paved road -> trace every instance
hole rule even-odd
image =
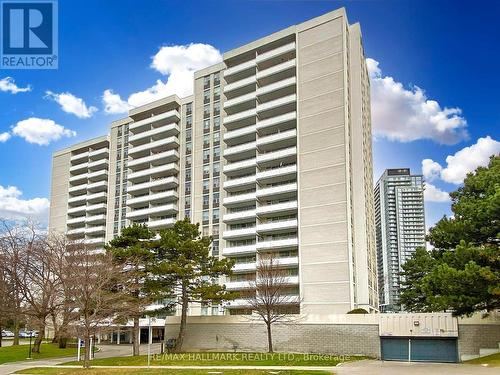
[[[456,375],[486,375],[493,374],[498,375],[500,371],[496,368],[483,367],[478,365],[458,364],[430,363],[383,361],[369,360],[364,360],[347,363],[336,367],[334,372],[339,375],[366,375],[364,374],[375,375],[439,375],[449,374]]]

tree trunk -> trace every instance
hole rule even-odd
[[[54,331],[54,335],[52,341],[52,343],[56,343],[59,342],[61,334],[60,329],[60,327],[58,327],[55,314],[52,314],[52,322]]]
[[[187,287],[186,283],[183,283],[182,290],[182,304],[181,319],[179,333],[175,345],[174,352],[178,353],[182,350],[183,340],[184,339],[187,322],[187,318],[188,302]]]
[[[271,323],[266,323],[267,328],[268,346],[268,351],[269,353],[273,353],[272,335],[271,328]]]
[[[19,319],[16,317],[14,320],[14,329],[13,327],[14,333],[13,346],[19,345]]]
[[[91,351],[90,344],[90,337],[89,335],[85,335],[84,340],[84,344],[85,348],[84,353],[84,358],[83,367],[85,368],[89,368],[90,366],[90,355]]]
[[[139,336],[140,330],[139,321],[139,317],[134,317],[133,324],[132,334],[133,352],[133,356],[138,356],[140,353],[140,340]]]
[[[3,329],[1,325],[0,326],[0,349],[2,346],[2,337],[1,333],[2,329]]]
[[[39,332],[37,337],[35,339],[32,350],[33,353],[40,353],[40,347],[44,337],[45,331],[45,326],[44,324],[40,324],[39,328]]]

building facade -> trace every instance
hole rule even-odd
[[[411,257],[417,247],[425,247],[425,226],[424,199],[423,195],[424,189],[423,177],[419,175],[412,175],[407,167],[399,169],[389,169],[384,172],[376,184],[374,193],[377,253],[378,263],[379,301],[381,311],[396,311],[400,310],[398,303],[400,291],[402,265]]]
[[[125,226],[135,223],[145,223],[154,229],[167,228],[177,220],[186,217],[199,224],[203,234],[213,236],[212,254],[235,259],[234,275],[223,281],[229,290],[246,290],[255,278],[259,256],[272,254],[287,273],[290,286],[290,311],[314,314],[344,313],[359,306],[373,312],[378,310],[377,276],[372,171],[371,126],[369,84],[359,24],[349,25],[344,9],[340,9],[280,31],[225,53],[220,63],[194,73],[194,95],[185,99],[174,95],[131,110],[126,118],[113,122],[107,142],[109,153],[107,161],[108,185],[104,241],[110,241]],[[50,230],[69,232],[67,196],[71,193],[64,188],[73,176],[71,159],[87,145],[80,144],[54,154],[53,189]],[[79,190],[79,220],[86,221],[89,190]],[[191,314],[219,314],[222,310],[216,306],[196,306]],[[231,314],[245,313],[245,301],[237,300],[226,306]],[[82,179],[82,184],[88,185],[91,181]]]

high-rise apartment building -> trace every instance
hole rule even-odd
[[[105,232],[99,232],[103,241],[109,241],[125,226],[135,223],[145,223],[154,229],[167,228],[177,220],[186,217],[199,224],[204,235],[213,235],[212,255],[234,258],[234,276],[224,282],[229,290],[247,289],[256,276],[256,265],[261,254],[273,254],[288,274],[290,301],[289,311],[320,314],[343,313],[357,307],[378,311],[378,298],[372,175],[371,130],[369,83],[359,24],[349,25],[343,8],[300,24],[290,27],[225,53],[220,63],[194,73],[194,95],[185,99],[174,95],[131,110],[126,118],[113,122],[106,146],[110,157],[105,159],[108,180]],[[74,166],[90,162],[74,156],[94,148],[86,142],[54,154],[53,189],[50,229],[70,234],[70,220],[77,219],[80,230],[75,236],[87,235],[87,218],[94,215],[90,212],[93,180],[81,177],[78,191],[73,191]],[[245,300],[236,300],[227,306],[231,314],[245,313]],[[192,313],[219,314],[219,307],[199,306]],[[70,215],[68,200],[77,197],[78,215]],[[89,167],[81,165],[81,171],[90,172]]]
[[[381,311],[396,311],[400,310],[398,303],[400,291],[400,274],[403,265],[412,255],[417,247],[425,247],[425,221],[423,192],[424,188],[423,177],[419,175],[411,175],[410,169],[405,168],[399,169],[387,169],[382,175],[376,184],[374,193],[375,201],[375,214],[377,253],[378,258],[379,300]]]

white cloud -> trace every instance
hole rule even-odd
[[[15,84],[15,80],[11,77],[6,77],[0,80],[0,91],[7,92],[11,92],[12,94],[16,94],[20,92],[28,92],[32,90],[31,86],[29,85],[23,88],[19,87]]]
[[[106,113],[125,113],[129,108],[137,107],[170,95],[175,94],[181,97],[190,96],[193,92],[193,74],[195,71],[217,63],[222,60],[222,54],[217,49],[210,45],[199,43],[192,43],[188,45],[178,45],[161,47],[157,53],[152,57],[151,67],[167,77],[166,81],[159,80],[152,86],[142,91],[136,92],[130,95],[126,101],[121,99],[119,95],[114,93],[110,90],[106,90],[103,95],[103,101]]]
[[[80,118],[90,118],[98,109],[93,106],[88,107],[83,100],[84,99],[79,98],[68,92],[62,93],[55,93],[51,91],[46,91],[46,97],[53,100],[59,104],[64,112],[68,113],[73,114]]]
[[[461,108],[442,108],[437,101],[428,99],[423,89],[416,86],[406,89],[402,83],[395,81],[393,77],[383,76],[378,61],[367,58],[367,66],[371,80],[371,93],[372,119],[374,135],[402,142],[409,142],[424,139],[428,139],[443,144],[455,144],[460,141],[468,138],[466,119],[462,115]]]
[[[4,133],[0,133],[0,143],[4,143],[5,142],[11,137],[10,133],[6,132],[2,132]]]
[[[453,155],[447,156],[446,160],[447,166],[443,167],[438,163],[430,159],[425,159],[422,163],[422,170],[425,177],[427,171],[430,175],[429,166],[432,165],[432,174],[434,177],[438,175],[445,182],[456,184],[461,184],[464,180],[467,174],[474,171],[478,167],[488,165],[490,156],[500,154],[500,143],[489,136],[478,139],[476,143],[460,150]],[[424,171],[424,161],[426,169]]]
[[[108,89],[104,91],[102,98],[105,112],[110,114],[114,114],[125,113],[131,108],[130,106],[126,101],[122,100],[119,94],[115,94],[112,90]]]
[[[422,172],[425,178],[429,181],[431,181],[437,178],[439,178],[442,168],[440,164],[436,162],[431,159],[426,159],[422,160]]]
[[[444,191],[429,183],[425,183],[424,197],[425,201],[432,202],[448,202],[450,201],[450,197],[448,193]]]
[[[13,134],[23,138],[28,142],[40,145],[48,145],[51,141],[56,141],[63,137],[71,137],[76,136],[76,132],[65,128],[61,125],[57,124],[52,120],[32,117],[18,122],[12,129]]]
[[[49,204],[49,200],[45,198],[22,199],[22,192],[17,187],[13,186],[4,187],[0,185],[0,218],[9,219],[33,218],[43,223],[46,223],[48,218]]]

